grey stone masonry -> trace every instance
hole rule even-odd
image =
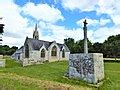
[[[75,78],[83,80],[88,82],[89,83],[97,84],[99,82],[103,79],[104,79],[104,67],[103,58],[103,54],[99,53],[92,53],[86,54],[82,53],[80,54],[70,54],[69,59],[69,77],[71,78]]]
[[[0,67],[5,67],[5,63],[6,61],[7,60],[3,59],[3,55],[0,55]]]

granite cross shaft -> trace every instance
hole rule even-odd
[[[84,28],[83,26],[84,34],[84,53],[88,53],[88,49],[87,38],[87,26],[86,25],[88,24],[86,20],[82,23],[84,23]]]

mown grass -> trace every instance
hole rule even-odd
[[[64,61],[56,62],[47,62],[43,64],[30,66],[24,67],[22,67],[22,65],[18,63],[17,63],[13,60],[12,60],[9,58],[7,58],[6,61],[6,66],[5,68],[1,68],[0,71],[2,73],[9,73],[16,74],[22,76],[28,77],[40,80],[51,81],[65,84],[72,85],[72,86],[77,85],[80,87],[83,87],[84,85],[84,88],[94,88],[89,86],[88,87],[87,83],[77,80],[73,79],[69,79],[65,77],[64,76],[64,75],[67,70],[68,66],[68,62]],[[3,82],[1,81],[0,81],[1,84]],[[7,79],[9,79],[8,77]]]
[[[101,87],[98,88],[101,90],[120,90],[120,62],[105,62],[105,71],[106,79],[104,83]]]
[[[112,63],[106,62],[105,63],[105,74],[106,78],[104,84],[98,88],[91,87],[87,85],[88,84],[79,80],[65,78],[64,75],[64,74],[67,70],[68,66],[68,62],[64,61],[58,62],[50,62],[52,63],[46,62],[45,64],[35,65],[31,66],[23,67],[18,63],[17,63],[9,58],[7,58],[6,63],[6,67],[4,68],[0,68],[0,74],[5,73],[3,74],[8,74],[10,73],[21,76],[27,77],[38,80],[47,81],[56,82],[66,84],[74,87],[75,86],[83,87],[89,89],[87,88],[92,89],[90,88],[94,89],[107,90],[120,89],[120,76],[119,78],[120,72],[120,63],[110,62]],[[13,86],[11,85],[16,85],[13,87],[18,88],[22,88],[27,89],[31,88],[36,89],[33,87],[39,88],[43,86],[37,85],[34,83],[27,83],[21,80],[16,81],[16,79],[10,78],[6,76],[7,77],[2,78],[2,80],[0,80],[0,86],[4,87],[6,86],[8,88]]]

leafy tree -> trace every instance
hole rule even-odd
[[[84,40],[80,40],[75,42],[73,38],[67,38],[69,39],[64,39],[64,43],[67,45],[71,52],[72,53],[83,53],[84,51]],[[88,51],[91,52],[92,52],[92,48],[93,50],[92,45],[92,44],[88,39]]]
[[[82,40],[80,40],[76,42],[77,46],[77,52],[82,53],[84,52],[84,39]],[[88,52],[90,52],[91,53],[93,49],[91,41],[88,40]]]
[[[4,46],[0,45],[0,54],[5,55],[11,55],[19,48],[15,46],[14,46],[10,48],[8,45],[2,45]]]
[[[67,38],[69,39],[64,39],[64,43],[67,45],[71,52],[72,53],[76,50],[74,48],[75,42],[73,38]]]
[[[104,41],[106,42],[103,43],[104,51],[103,53],[107,56],[105,57],[114,57],[115,59],[116,61],[116,59],[120,54],[120,33],[119,35],[107,37],[109,38],[108,39]]]
[[[98,42],[97,42],[93,44],[93,52],[96,53],[102,53],[103,51],[103,44]]]
[[[106,57],[114,57],[116,59],[118,57],[120,57],[120,33],[119,35],[113,36],[109,36],[107,40],[106,40],[102,43],[97,42],[92,44],[91,41],[88,40],[88,49],[89,53],[103,53],[103,56]],[[67,38],[69,39],[64,39],[64,43],[67,45],[71,52],[72,53],[83,53],[84,49],[84,40],[80,40],[75,42],[73,38]]]

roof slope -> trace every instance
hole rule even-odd
[[[44,45],[47,50],[48,50],[49,46],[55,41],[52,42],[40,40],[37,40],[32,38],[28,38],[26,39],[30,42],[33,49],[34,50],[40,50],[40,48]],[[66,49],[66,51],[69,51],[68,47],[66,47],[66,45],[58,43],[56,43],[59,47],[61,51],[64,45]]]

